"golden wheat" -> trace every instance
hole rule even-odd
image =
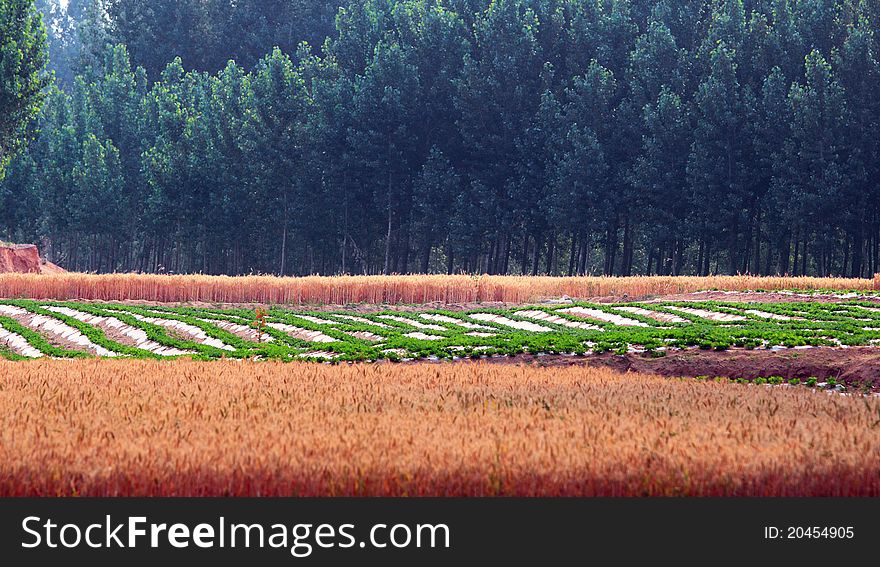
[[[548,369],[480,364],[339,366],[238,362],[50,361],[0,364],[0,496],[24,495],[880,495],[880,401],[811,391],[803,388],[774,388],[666,379],[583,368]]]
[[[411,303],[531,302],[545,298],[567,295],[574,298],[627,295],[634,298],[715,289],[736,291],[798,289],[868,290],[874,288],[874,280],[837,278],[727,276],[699,277],[619,277],[439,276],[355,276],[286,278],[267,276],[230,277],[226,276],[121,274],[104,275],[66,273],[50,275],[18,274],[0,274],[0,298],[65,299],[101,300],[105,301],[138,300],[161,302],[196,302],[292,304]]]

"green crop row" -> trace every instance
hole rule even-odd
[[[64,307],[97,316],[111,317],[143,331],[150,340],[164,346],[192,352],[199,359],[234,358],[259,358],[285,360],[316,358],[309,353],[328,352],[338,361],[414,358],[441,359],[534,353],[581,355],[606,352],[646,351],[650,355],[661,356],[669,349],[701,348],[718,350],[808,346],[858,346],[880,344],[880,313],[864,309],[878,304],[865,301],[834,303],[801,302],[781,303],[743,303],[716,301],[654,304],[634,303],[625,305],[676,315],[688,323],[665,323],[649,317],[616,310],[625,304],[575,304],[643,323],[646,326],[623,326],[561,312],[566,306],[534,306],[464,312],[447,310],[354,312],[341,311],[297,311],[275,307],[258,316],[253,310],[180,307],[154,307],[108,304],[11,300],[1,302],[58,320],[80,331],[94,343],[121,356],[140,358],[162,358],[152,353],[111,340],[101,328],[46,308],[54,306]],[[19,335],[44,354],[57,357],[81,357],[90,355],[53,346],[49,337],[9,317],[1,317],[0,325]],[[231,350],[211,346],[143,318],[178,321],[199,329],[204,335],[228,345]],[[542,326],[548,332],[531,332],[470,317],[476,313],[489,313]],[[569,321],[587,322],[597,328],[586,330],[521,315],[525,309],[545,312]],[[743,321],[725,322],[707,319],[669,307],[683,307],[740,315]],[[270,326],[282,324],[330,336],[331,342],[312,342]],[[220,328],[224,321],[257,330],[261,338]],[[474,329],[453,322],[466,322],[487,329],[493,336],[470,336]],[[769,319],[746,311],[750,310],[791,317],[787,320]],[[423,318],[426,313],[448,317],[452,322]],[[406,336],[416,331],[437,339],[427,340]],[[0,351],[0,357],[18,358],[9,348]],[[331,322],[325,325],[302,317],[312,317]],[[360,320],[346,319],[343,315],[356,315]],[[356,332],[374,335],[356,337]],[[422,328],[425,323],[438,328]]]

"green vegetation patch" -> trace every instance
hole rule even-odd
[[[293,310],[276,307],[266,310],[175,307],[157,307],[71,302],[7,300],[0,303],[15,306],[33,314],[55,318],[85,335],[91,342],[126,358],[167,358],[146,350],[121,344],[108,338],[100,327],[48,308],[63,307],[93,316],[110,317],[144,332],[149,339],[161,346],[190,352],[195,359],[243,358],[293,360],[372,361],[383,359],[446,359],[522,354],[563,354],[575,356],[608,352],[642,352],[661,357],[669,350],[693,348],[719,350],[734,348],[763,349],[829,346],[872,346],[880,344],[880,312],[871,302],[854,300],[837,303],[793,302],[789,303],[743,303],[718,301],[608,304],[577,303],[563,306],[540,306],[462,311],[431,309],[420,311],[387,310],[368,313],[341,310],[328,312]],[[87,352],[54,347],[45,332],[6,316],[0,318],[0,326],[21,336],[44,355],[56,357],[89,357]],[[664,322],[648,316],[618,309],[624,305],[677,316],[685,322]],[[563,319],[547,321],[522,312],[540,311]],[[566,311],[572,307],[588,307],[597,318]],[[5,346],[0,356],[17,360],[21,357]],[[642,325],[622,325],[606,316],[616,316]],[[563,320],[590,324],[593,328],[565,326]],[[185,333],[160,323],[182,323]],[[494,315],[505,319],[488,320],[475,314]],[[525,330],[516,327],[524,323],[541,326]]]

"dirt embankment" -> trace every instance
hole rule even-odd
[[[820,347],[811,349],[759,350],[731,349],[723,352],[694,349],[669,353],[659,358],[652,358],[644,354],[632,353],[621,355],[609,353],[594,356],[578,357],[558,355],[523,355],[515,357],[488,359],[492,362],[507,364],[525,364],[549,367],[586,366],[612,369],[624,373],[629,372],[644,373],[672,377],[695,377],[699,376],[754,379],[760,377],[780,376],[785,379],[798,378],[803,380],[813,377],[823,381],[832,378],[851,387],[876,391],[880,390],[880,350],[869,347],[837,348]]]
[[[35,245],[26,245],[0,244],[0,273],[17,273],[48,274],[61,273],[65,271],[56,265],[41,258],[38,249]]]

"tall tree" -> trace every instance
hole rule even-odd
[[[380,43],[363,75],[356,79],[353,103],[353,126],[348,135],[354,152],[362,158],[364,166],[364,181],[376,189],[375,201],[387,220],[384,242],[384,274],[395,272],[408,251],[408,242],[404,242],[405,250],[401,251],[398,245],[401,239],[406,237],[402,229],[410,214],[412,173],[417,159],[418,139],[420,132],[419,117],[416,111],[419,105],[420,87],[417,69],[409,60],[407,54],[401,46],[395,43]]]
[[[835,222],[847,208],[846,197],[851,181],[847,165],[847,112],[843,89],[835,77],[831,66],[818,50],[814,49],[805,60],[805,84],[793,84],[789,97],[792,121],[791,133],[787,146],[787,164],[786,176],[792,192],[790,196],[797,205],[799,227],[805,236],[803,246],[813,243],[813,256],[819,275],[828,275],[832,268],[832,249],[835,236]]]
[[[728,274],[743,271],[743,256],[740,249],[741,235],[747,221],[746,217],[750,206],[753,183],[751,166],[754,162],[753,145],[749,129],[754,120],[754,98],[741,88],[737,75],[736,53],[720,40],[710,53],[711,61],[709,74],[700,85],[694,99],[696,110],[696,125],[687,170],[692,189],[702,197],[696,201],[699,230],[704,250],[702,273],[709,273],[710,253],[717,244],[726,248]]]
[[[283,275],[287,272],[292,220],[307,219],[309,213],[301,196],[305,133],[303,128],[306,123],[307,109],[310,102],[303,80],[289,57],[277,48],[258,64],[251,81],[251,99],[248,104],[252,111],[248,135],[249,149],[253,168],[252,192],[263,205],[265,215],[270,215],[277,229],[271,233],[279,248],[276,272]]]
[[[51,79],[45,72],[47,60],[47,38],[40,14],[36,9],[33,0],[0,0],[0,177],[2,177],[4,168],[11,156],[22,148],[27,138],[26,127],[37,115],[44,99],[44,92]]]

